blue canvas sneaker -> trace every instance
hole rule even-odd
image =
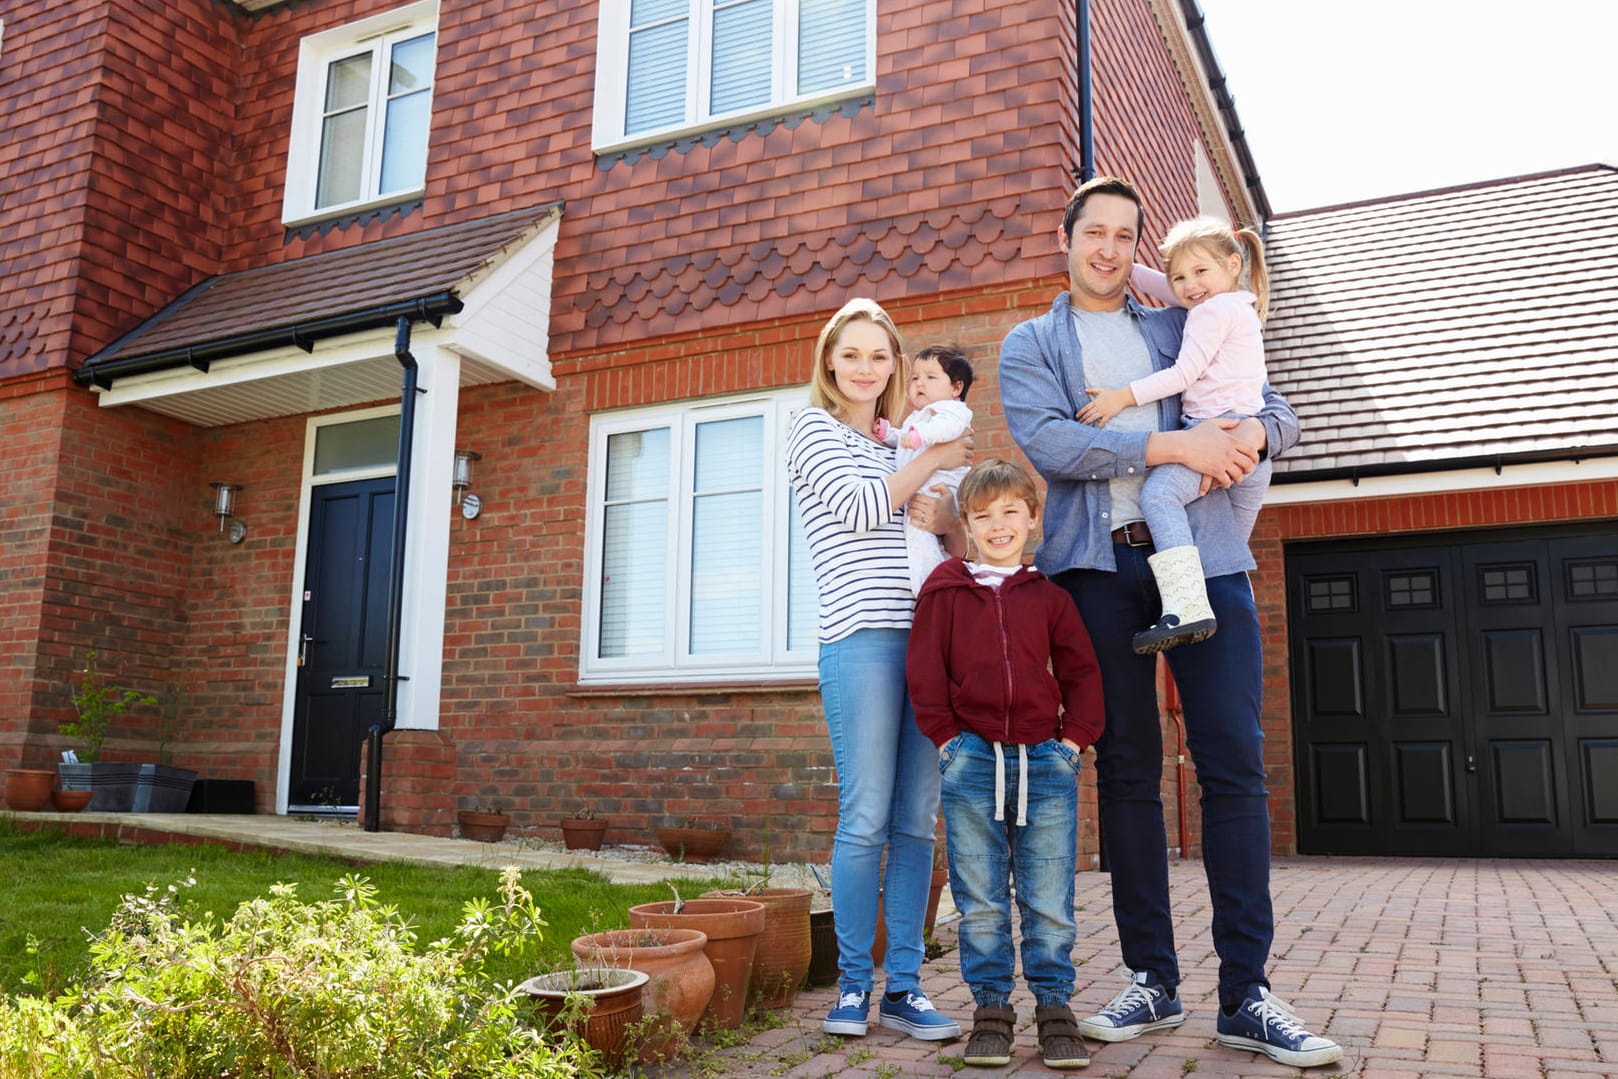
[[[1225,1015],[1222,1009],[1216,1023],[1217,1040],[1222,1045],[1262,1053],[1283,1064],[1303,1068],[1335,1063],[1341,1059],[1342,1050],[1334,1041],[1310,1034],[1288,1006],[1262,986],[1255,986],[1233,1015]]]
[[[959,1037],[962,1032],[958,1023],[938,1013],[929,1000],[919,989],[908,991],[898,1002],[884,996],[879,1006],[879,1021],[881,1026],[906,1032],[912,1036],[925,1041],[946,1040]]]
[[[838,1001],[830,1011],[823,1022],[822,1028],[825,1033],[864,1037],[868,1029],[869,994],[858,990],[842,989],[839,993]]]
[[[1154,981],[1149,971],[1132,972],[1129,986],[1118,994],[1097,1013],[1078,1023],[1078,1029],[1084,1036],[1105,1042],[1118,1042],[1132,1039],[1150,1031],[1178,1026],[1185,1019],[1179,998]]]

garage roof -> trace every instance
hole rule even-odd
[[[1304,431],[1301,445],[1276,462],[1276,482],[1298,482],[1348,476],[1433,471],[1469,465],[1618,454],[1618,171],[1606,165],[1577,168],[1272,217],[1266,241],[1272,277],[1271,311],[1265,334],[1269,376],[1298,412]]]

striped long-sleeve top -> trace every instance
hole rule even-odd
[[[895,450],[861,435],[820,408],[806,407],[795,416],[787,446],[787,472],[797,494],[817,585],[819,604],[819,641],[835,642],[862,628],[910,629],[915,601],[910,587],[902,513],[893,509],[885,478],[895,472]]]

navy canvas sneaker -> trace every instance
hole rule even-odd
[[[881,1026],[903,1031],[919,1039],[928,1041],[953,1039],[960,1036],[961,1030],[958,1023],[938,1013],[926,996],[918,988],[907,992],[901,1000],[893,1001],[884,996],[879,1006],[879,1021]]]
[[[1303,1068],[1335,1063],[1341,1059],[1342,1048],[1331,1040],[1310,1034],[1287,1005],[1262,986],[1255,986],[1234,1015],[1225,1015],[1222,1009],[1216,1023],[1217,1039],[1221,1045],[1262,1053],[1283,1064]]]
[[[839,993],[838,1001],[823,1021],[822,1028],[825,1033],[864,1037],[868,1029],[869,994],[858,990],[842,989]]]
[[[1178,1026],[1185,1019],[1180,999],[1154,980],[1149,972],[1141,971],[1132,973],[1129,986],[1118,994],[1097,1013],[1078,1023],[1078,1029],[1084,1036],[1105,1042],[1118,1042],[1132,1039],[1150,1031]]]

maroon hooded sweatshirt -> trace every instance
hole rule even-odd
[[[1067,737],[1082,747],[1092,746],[1103,730],[1104,716],[1101,678],[1088,633],[1068,593],[1028,565],[1007,577],[998,590],[974,581],[964,561],[953,557],[931,573],[918,598],[907,654],[907,682],[918,728],[940,748],[962,730],[969,730],[988,741],[1016,745]]]

